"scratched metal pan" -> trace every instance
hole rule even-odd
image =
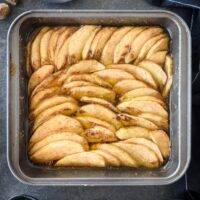
[[[184,173],[189,165],[190,157],[191,142],[190,138],[191,132],[191,40],[189,30],[184,21],[178,16],[170,12],[164,11],[143,10],[131,11],[90,11],[48,10],[28,11],[19,16],[12,24],[9,30],[8,39],[7,57],[8,61],[7,71],[8,75],[7,92],[8,92],[7,99],[7,156],[10,169],[15,177],[24,183],[38,185],[158,185],[169,184],[180,178]],[[170,122],[171,154],[169,161],[161,168],[154,170],[119,168],[97,169],[80,169],[73,168],[59,169],[43,166],[36,166],[29,161],[27,154],[27,145],[30,135],[28,131],[28,114],[27,81],[25,66],[25,48],[31,34],[35,28],[45,25],[55,26],[62,25],[82,25],[85,24],[94,24],[110,26],[137,25],[159,25],[164,27],[168,32],[172,40],[171,47],[171,53],[174,59],[175,72],[173,85],[170,96]]]

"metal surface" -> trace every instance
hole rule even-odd
[[[49,3],[59,4],[62,3],[66,3],[71,1],[73,0],[43,0]]]
[[[49,11],[30,11],[23,14],[16,19],[11,26],[8,37],[8,69],[15,73],[10,73],[8,80],[8,103],[9,114],[7,123],[8,127],[8,158],[9,166],[13,174],[20,180],[26,183],[32,184],[59,185],[143,185],[168,184],[173,182],[182,176],[188,166],[190,158],[191,104],[191,78],[190,65],[191,60],[190,35],[187,26],[181,18],[169,12],[161,11],[116,11],[63,11],[65,10],[57,11],[53,10]],[[28,134],[27,80],[25,76],[25,46],[29,35],[34,28],[45,24],[54,26],[61,25],[100,24],[103,25],[131,25],[135,24],[144,25],[160,25],[165,27],[169,33],[172,39],[171,52],[174,59],[175,68],[174,83],[171,93],[170,104],[170,133],[172,149],[171,157],[165,166],[157,170],[145,170],[127,169],[123,168],[119,169],[107,169],[103,170],[87,169],[54,169],[47,167],[39,167],[32,164],[27,160],[26,147],[29,135]]]

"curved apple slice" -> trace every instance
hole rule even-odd
[[[28,93],[30,94],[36,86],[40,84],[44,79],[54,72],[54,66],[52,65],[44,65],[32,74],[29,80],[28,87]]]
[[[121,140],[126,140],[127,142],[133,138],[145,138],[150,140],[157,144],[161,152],[163,157],[165,158],[169,157],[170,151],[170,141],[168,135],[163,130],[159,130],[151,131],[148,129],[140,127],[133,126],[129,126],[129,127],[120,128],[117,132],[116,130],[116,136]]]
[[[117,118],[116,114],[107,108],[101,105],[95,104],[88,104],[83,106],[79,109],[78,116],[87,116],[96,118],[107,122],[113,125],[117,128],[119,128],[121,126],[120,122],[115,118]]]
[[[98,71],[94,73],[94,74],[98,76],[104,80],[112,85],[116,84],[118,81],[126,79],[134,79],[133,75],[123,70],[119,69],[103,69],[105,70]]]
[[[160,34],[151,38],[144,44],[139,53],[137,58],[134,62],[135,66],[136,65],[145,58],[148,52],[155,43],[166,36],[165,34]]]
[[[90,82],[99,86],[101,86],[107,88],[112,88],[112,86],[107,82],[101,78],[94,74],[75,74],[70,76],[69,76],[65,82],[68,83],[74,81],[85,81]]]
[[[31,51],[30,55],[31,53],[30,59],[31,65],[34,71],[41,67],[41,62],[40,49],[40,45],[41,39],[46,32],[50,30],[50,28],[48,27],[43,27],[37,35],[33,41],[31,47]]]
[[[126,114],[122,113],[124,114],[118,114],[117,117],[118,120],[121,121],[124,126],[138,126],[149,129],[150,130],[157,130],[158,128],[159,127],[152,122],[143,118],[130,115]]]
[[[56,162],[55,166],[72,167],[106,167],[106,163],[104,157],[94,152],[88,151],[90,152],[85,152],[77,153],[72,155],[66,156],[58,161]]]
[[[68,53],[69,43],[72,36],[72,35],[78,31],[76,28],[72,27],[68,28],[67,28],[65,32],[63,38],[62,36],[63,41],[59,41],[64,43],[59,46],[61,47],[57,49],[59,50],[56,50],[55,55],[55,60],[54,62],[58,70],[62,68],[66,65],[68,65]]]
[[[119,111],[113,104],[108,101],[105,100],[101,98],[89,97],[85,96],[81,98],[80,101],[82,102],[94,104],[99,104],[106,107],[115,112],[118,113]]]
[[[168,36],[167,36],[163,38],[162,38],[159,40],[151,47],[146,56],[146,60],[147,59],[152,55],[159,51],[168,51],[169,47],[169,41],[170,41]]]
[[[76,112],[78,108],[78,105],[75,103],[70,102],[66,102],[61,104],[60,104],[49,108],[43,111],[36,117],[34,121],[34,125],[32,129],[33,130],[34,130],[38,127],[43,123],[46,121],[52,116],[56,114],[70,115]]]
[[[105,144],[98,144],[92,145],[92,149],[102,150],[109,153],[110,154],[120,160],[121,165],[131,167],[138,167],[138,166],[135,160],[125,151],[119,147],[111,144],[107,144],[103,143]]]
[[[29,38],[29,39],[26,50],[26,69],[28,77],[32,74],[34,70],[31,62],[32,52],[31,53],[32,49],[32,44],[38,34],[41,30],[42,29],[36,29],[31,35]],[[36,49],[33,51],[37,50],[37,48],[39,46],[35,45],[35,47]],[[36,51],[36,55],[37,57],[37,53]],[[39,58],[39,62],[40,64],[40,60]],[[40,54],[39,57],[40,59]]]
[[[68,45],[68,54],[67,52],[68,62],[66,62],[70,65],[75,63],[82,59],[82,52],[85,45],[87,41],[90,36],[94,31],[97,27],[97,26],[90,25],[86,25],[84,26],[83,26],[70,37]]]
[[[150,137],[153,142],[157,144],[164,158],[168,158],[170,154],[170,141],[168,135],[162,130],[159,130],[155,131],[151,131],[150,133]]]
[[[80,99],[84,96],[100,98],[104,99],[111,102],[114,102],[116,94],[115,96],[115,93],[113,91],[99,86],[82,86],[80,87],[76,87],[72,88],[69,90],[69,94],[76,99]]]
[[[121,140],[126,140],[132,138],[147,138],[147,139],[149,138],[149,134],[150,130],[149,129],[137,126],[128,126],[130,127],[125,127],[118,129],[115,133],[117,137]]]
[[[98,149],[100,150],[92,150],[92,152],[94,152],[102,156],[105,160],[109,167],[110,166],[114,166],[118,167],[120,166],[120,162],[118,158],[105,151]]]
[[[68,140],[76,142],[80,144],[84,147],[84,149],[88,150],[89,148],[87,140],[83,137],[77,134],[69,132],[65,132],[59,131],[58,132],[54,132],[54,133],[46,137],[40,141],[31,146],[29,146],[29,155],[31,155],[33,154],[43,147],[53,142],[63,140]]]
[[[148,60],[149,60],[156,63],[157,64],[161,66],[163,66],[165,62],[166,56],[168,52],[169,51],[159,51],[155,53],[150,56],[149,56]]]
[[[133,98],[132,98],[126,101],[134,100],[132,101],[153,101],[158,103],[165,108],[166,108],[166,106],[165,102],[161,99],[153,96],[141,96]]]
[[[132,30],[129,31],[121,40],[117,45],[114,51],[114,63],[121,63],[125,61],[124,59],[125,59],[126,54],[130,51],[131,45],[134,40],[137,36],[139,34],[147,28],[145,27],[133,27]]]
[[[118,142],[113,144],[119,147],[128,153],[136,162],[138,166],[140,166],[150,168],[156,168],[160,166],[160,164],[156,155],[153,151],[146,146],[137,144],[130,143]]]
[[[112,36],[111,37],[106,44],[103,50],[101,57],[101,61],[104,65],[108,65],[113,63],[114,56],[114,52],[116,47],[121,40],[132,28],[133,27],[123,27],[118,29],[112,34]]]
[[[157,35],[158,35],[163,32],[163,29],[159,27],[151,27],[149,28],[148,28],[143,31],[139,34],[138,35],[133,41],[131,45],[131,47],[130,51],[125,57],[125,62],[128,63],[129,63],[135,60],[138,56],[141,49],[146,42],[153,37]]]
[[[60,50],[64,44],[67,39],[68,39],[70,35],[78,29],[77,27],[65,27],[65,30],[60,35],[58,38],[58,40],[56,46],[54,57],[54,64],[57,58],[57,56]]]
[[[43,111],[54,106],[65,103],[65,102],[69,102],[77,104],[77,102],[73,97],[69,96],[61,96],[63,95],[59,96],[58,95],[42,100],[30,114],[29,118],[32,119],[36,117]]]
[[[62,141],[57,141],[50,143],[47,145],[46,145],[37,151],[32,155],[30,157],[31,160],[37,163],[46,163],[58,160],[68,155],[69,155],[85,151],[85,150],[82,145],[76,142],[68,140],[60,140]]]
[[[154,88],[157,89],[157,85],[151,74],[152,73],[150,73],[146,70],[140,67],[134,65],[128,64],[112,64],[114,65],[109,65],[105,67],[107,68],[116,69],[120,69],[132,74],[135,78],[139,80],[144,82]]]
[[[144,138],[133,138],[129,139],[122,142],[128,143],[131,143],[136,144],[143,145],[147,147],[153,151],[155,153],[159,160],[162,165],[163,161],[163,157],[160,151],[160,150],[156,144],[149,140]]]
[[[161,91],[164,86],[166,82],[167,78],[166,74],[163,70],[161,66],[153,62],[148,60],[145,60],[141,62],[140,61],[139,66],[145,69],[151,73],[154,79],[159,85],[159,86],[161,89]]]
[[[149,86],[147,85],[146,84],[142,82],[137,80],[132,80],[128,79],[126,80],[122,80],[118,82],[114,85],[113,90],[117,93],[115,94],[123,95],[123,94],[135,89],[141,88],[145,88]]]
[[[55,82],[55,81],[58,76],[61,76],[59,75],[63,72],[61,71],[57,71],[59,72],[55,72],[51,74],[38,84],[33,90],[30,97],[32,98],[34,95],[43,90],[49,88],[57,86],[61,86],[59,85]]]
[[[83,133],[83,129],[79,121],[71,117],[66,116],[61,114],[59,114],[52,117],[37,128],[33,134],[30,139],[30,143],[35,143],[48,136],[51,135],[51,132],[56,131],[62,131],[73,132],[79,134]]]
[[[168,117],[168,113],[167,112],[159,103],[151,101],[146,101],[142,100],[138,101],[130,100],[132,101],[123,102],[121,103],[117,106],[119,110],[123,111],[121,112],[126,112],[130,114],[137,115],[141,114],[142,113],[150,113],[158,115],[163,117],[166,118]]]
[[[146,119],[152,122],[162,129],[167,130],[168,130],[169,126],[168,121],[169,120],[161,116],[155,114],[149,113],[141,113],[143,114],[139,114],[138,117],[141,117]]]
[[[104,70],[105,68],[105,66],[97,61],[95,60],[83,60],[79,62],[78,63],[71,66],[67,71],[67,75],[77,74],[92,73],[97,71]]]
[[[88,129],[93,127],[97,125],[104,127],[112,131],[113,132],[117,131],[116,130],[115,126],[114,126],[111,124],[105,121],[101,120],[97,118],[84,116],[79,116],[75,118],[79,121],[80,121],[80,122],[85,129]]]
[[[90,48],[90,52],[88,56],[89,56],[90,60],[92,58],[98,60],[100,60],[102,52],[107,42],[110,38],[113,33],[117,30],[115,27],[105,27],[103,28],[95,35],[94,40],[93,40]]]
[[[59,38],[66,29],[66,27],[58,27],[60,28],[55,28],[50,38],[49,42],[49,46],[48,50],[49,54],[49,59],[52,64],[54,64],[55,54],[56,49],[58,44],[58,40]]]
[[[91,46],[94,39],[97,34],[101,29],[101,27],[97,27],[92,33],[87,40],[83,49],[82,54],[82,59],[84,60],[89,59],[90,56]]]
[[[50,44],[49,42],[52,34],[54,30],[55,29],[51,29],[49,30],[45,33],[43,35],[41,38],[40,45],[40,50],[41,62],[41,66],[44,65],[52,64],[51,63],[49,59],[49,44]]]
[[[86,86],[94,86],[96,85],[90,82],[84,81],[71,81],[73,82],[68,82],[64,83],[62,87],[62,91],[65,93],[70,93],[70,91],[72,88]]]
[[[111,130],[104,127],[103,126],[95,125],[95,126],[88,129],[84,131],[83,135],[87,140],[90,143],[95,143],[99,142],[103,143],[108,142],[112,142],[117,141],[117,139],[114,132],[111,131]]]
[[[141,88],[133,90],[132,90],[124,94],[120,99],[120,101],[128,101],[133,99],[133,98],[145,96],[150,96],[155,97],[162,100],[162,96],[161,95],[157,90],[150,88]]]
[[[173,81],[173,62],[171,57],[170,56],[166,56],[165,65],[164,69],[167,75],[167,81],[163,89],[162,94],[163,97],[167,97],[169,94]]]
[[[30,110],[32,110],[36,109],[37,106],[41,101],[42,100],[53,96],[56,95],[60,94],[60,87],[52,87],[50,88],[45,89],[41,91],[40,91],[34,95],[34,96],[30,98],[30,107],[29,105]]]

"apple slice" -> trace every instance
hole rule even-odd
[[[96,26],[90,25],[86,25],[84,26],[83,26],[78,30],[70,37],[68,45],[68,54],[67,52],[68,62],[66,62],[70,65],[71,64],[73,64],[81,60],[82,58],[82,52],[85,45],[88,39],[95,30],[98,27]]]
[[[140,81],[136,80],[126,79],[128,80],[122,80],[118,82],[114,85],[113,89],[116,93],[117,94],[122,95],[126,93],[135,89],[141,88],[145,88],[149,86],[144,83]]]
[[[82,145],[76,142],[68,140],[59,140],[61,141],[56,141],[48,144],[41,148],[32,155],[30,157],[31,160],[37,163],[46,163],[58,160],[68,155],[69,155],[85,151],[85,150]]]
[[[54,72],[54,66],[52,65],[44,65],[32,74],[29,80],[28,86],[28,90],[29,96],[30,94],[36,86],[40,84],[44,79]]]
[[[55,66],[56,66],[58,70],[64,67],[64,66],[68,66],[69,65],[68,60],[68,55],[69,43],[72,36],[73,35],[78,31],[77,28],[71,27],[69,29],[68,27],[64,33],[64,35],[65,36],[61,37],[60,41],[58,41],[58,45],[61,47],[59,49],[58,47],[55,53],[55,62],[54,60]],[[59,44],[59,42],[64,42],[61,44]]]
[[[84,60],[89,59],[91,48],[92,43],[94,39],[97,34],[101,29],[101,27],[97,27],[92,33],[87,40],[83,49],[82,54],[82,59]]]
[[[140,61],[139,66],[145,69],[151,73],[154,79],[157,83],[161,89],[161,91],[164,86],[167,80],[167,78],[166,74],[160,65],[157,64],[153,62],[148,60],[145,60],[141,62]]]
[[[48,51],[49,53],[49,59],[52,64],[54,64],[55,54],[56,49],[58,44],[58,40],[59,38],[63,33],[66,29],[66,27],[56,27],[58,28],[54,28],[54,30],[50,38],[49,43]]]
[[[82,86],[80,87],[74,87],[69,90],[69,94],[76,99],[80,99],[84,96],[99,98],[101,98],[111,102],[114,102],[115,98],[115,93],[111,90],[98,86]]]
[[[58,105],[56,105],[45,110],[40,113],[34,120],[34,125],[32,129],[34,130],[38,127],[43,123],[46,121],[52,116],[56,114],[58,114],[71,115],[77,111],[78,107],[79,106],[75,103],[70,102],[66,102]]]
[[[137,36],[133,41],[131,45],[130,52],[126,55],[125,59],[125,63],[129,63],[135,60],[138,56],[141,49],[146,42],[153,37],[162,33],[163,31],[163,29],[159,27],[152,27],[148,28],[141,32]]]
[[[133,75],[123,70],[119,69],[103,69],[105,70],[98,71],[94,73],[96,75],[112,85],[116,84],[118,81],[126,79],[134,79]]]
[[[90,97],[84,96],[79,100],[82,102],[94,104],[98,104],[108,108],[113,111],[117,113],[120,112],[113,104],[108,101],[105,100],[101,98]]]
[[[148,40],[143,46],[140,51],[137,58],[134,62],[135,66],[136,65],[145,58],[148,52],[155,43],[161,39],[167,36],[163,33],[158,35],[157,35]]]
[[[30,143],[35,143],[52,134],[51,133],[51,132],[56,131],[62,131],[73,132],[79,134],[80,134],[84,131],[83,130],[82,126],[79,121],[71,117],[66,116],[61,114],[59,114],[52,117],[37,128],[33,134],[30,139]]]
[[[84,131],[83,135],[87,140],[90,143],[94,143],[101,142],[103,143],[108,142],[112,142],[117,141],[117,139],[114,132],[111,131],[111,130],[104,127],[103,126],[95,125],[95,126],[90,128]]]
[[[105,66],[97,61],[95,60],[83,60],[79,62],[78,63],[71,66],[67,71],[67,75],[78,74],[85,74],[89,73],[89,74],[97,71],[104,70],[105,68]]]
[[[157,85],[151,74],[152,73],[150,73],[146,70],[140,67],[129,64],[112,64],[114,65],[110,65],[106,66],[107,68],[120,69],[132,74],[135,78],[141,81],[142,81],[147,84],[153,88],[157,89]]]
[[[36,36],[32,43],[31,47],[30,58],[31,65],[34,71],[41,67],[41,62],[40,49],[40,45],[41,39],[46,32],[50,30],[50,28],[48,27],[43,27]]]
[[[150,101],[144,100],[136,101],[133,100],[129,101],[120,103],[117,107],[120,111],[130,113],[128,114],[138,115],[142,113],[150,113],[158,115],[163,117],[166,118],[168,117],[168,114],[166,110],[158,103],[154,101]]]
[[[168,36],[167,36],[163,38],[162,38],[159,40],[151,47],[146,56],[146,60],[147,59],[154,54],[159,51],[168,51],[169,47],[169,41],[170,41]]]
[[[165,65],[164,69],[167,75],[167,81],[164,87],[162,92],[162,96],[166,98],[169,95],[171,87],[172,87],[173,79],[173,62],[171,57],[170,56],[166,56]]]
[[[94,152],[90,152],[92,151],[88,152],[84,152],[78,153],[72,155],[66,156],[58,161],[56,162],[55,166],[72,167],[106,167],[106,163],[104,157]]]
[[[95,36],[92,42],[90,49],[89,55],[88,55],[90,59],[92,58],[98,60],[100,60],[102,52],[107,42],[110,38],[114,32],[114,31],[118,30],[114,27],[103,27],[105,28],[101,28],[101,29]]]
[[[141,88],[133,90],[132,90],[124,94],[120,99],[120,101],[129,101],[133,99],[133,98],[145,96],[150,96],[155,97],[162,100],[162,96],[161,95],[158,91],[151,88]]]
[[[113,132],[117,131],[116,130],[116,128],[111,124],[105,121],[92,117],[82,116],[76,117],[76,118],[79,122],[80,120],[80,122],[85,129],[88,129],[93,127],[97,125],[104,127],[112,131]]]
[[[116,143],[113,144],[119,147],[129,154],[136,162],[138,166],[140,166],[150,168],[157,168],[161,165],[160,164],[156,155],[152,150],[147,147],[143,145],[120,142]]]
[[[107,88],[112,88],[112,86],[107,82],[101,78],[94,74],[76,74],[69,76],[65,82],[68,83],[66,82],[79,81],[85,81],[90,82],[99,86],[101,86]]]
[[[42,100],[53,96],[56,95],[60,94],[60,87],[55,87],[57,86],[49,88],[48,88],[41,91],[40,91],[34,95],[34,96],[30,98],[30,110],[34,110]]]
[[[125,61],[125,57],[127,53],[129,53],[131,46],[131,45],[134,40],[140,33],[146,29],[146,27],[133,27],[132,30],[131,30],[126,34],[125,35],[121,40],[116,46],[115,50],[114,51],[114,63],[124,63]]]
[[[78,116],[84,116],[93,117],[107,122],[113,125],[117,128],[118,128],[122,125],[120,123],[116,118],[116,114],[109,109],[101,105],[95,104],[88,104],[83,106],[79,109]]]
[[[161,66],[163,66],[165,62],[166,56],[168,52],[169,51],[159,51],[155,53],[150,56],[149,56],[148,60],[149,60],[156,63],[157,64]]]
[[[161,165],[163,162],[163,158],[161,153],[160,150],[156,144],[149,140],[144,138],[132,138],[124,141],[123,142],[127,143],[131,143],[141,145],[143,145],[147,147],[153,151],[156,155],[160,162]]]
[[[108,165],[109,166],[114,166],[118,167],[120,166],[120,162],[118,158],[105,151],[98,149],[100,150],[92,150],[92,152],[94,152],[103,157]]]
[[[77,102],[73,97],[69,96],[61,96],[63,95],[59,96],[58,95],[42,100],[34,110],[30,113],[29,118],[32,119],[36,117],[43,111],[51,107],[67,102],[69,102],[77,104]]]
[[[46,137],[40,141],[30,146],[29,144],[29,155],[31,155],[33,154],[43,147],[53,142],[58,141],[64,140],[68,140],[76,142],[80,144],[84,147],[84,149],[88,150],[89,148],[87,140],[83,137],[77,134],[69,132],[55,131],[57,132],[54,132],[50,135]]]
[[[138,167],[138,166],[135,160],[125,151],[119,147],[111,144],[105,144],[107,143],[102,144],[98,143],[100,144],[91,145],[93,146],[90,148],[95,149],[102,150],[109,153],[110,154],[120,160],[121,165],[131,167]]]
[[[49,42],[52,34],[54,30],[55,29],[52,29],[48,30],[46,33],[45,32],[41,38],[40,45],[40,52],[41,62],[41,66],[51,64],[49,57],[49,44],[50,44]]]
[[[104,65],[108,65],[113,63],[114,59],[114,52],[116,47],[121,40],[132,28],[133,27],[123,27],[118,29],[112,34],[112,36],[111,37],[106,44],[103,50],[101,57],[101,61]]]
[[[162,129],[167,130],[168,130],[169,126],[168,119],[165,118],[161,116],[155,114],[149,113],[142,113],[137,116],[140,117],[141,117],[146,119],[152,122]]]
[[[121,140],[125,140],[131,138],[147,138],[147,139],[149,138],[149,134],[150,130],[149,129],[137,126],[128,126],[130,127],[125,127],[121,128],[115,132],[116,136]]]
[[[124,114],[118,114],[117,117],[118,120],[121,121],[124,126],[138,126],[149,129],[150,130],[157,130],[158,128],[159,127],[152,122],[143,118],[130,115],[126,114],[122,113]]]

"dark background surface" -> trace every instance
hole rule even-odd
[[[0,119],[0,200],[6,200],[16,195],[24,194],[28,194],[38,198],[40,200],[112,200],[122,200],[137,199],[135,200],[169,199],[183,197],[185,189],[185,176],[175,183],[167,186],[154,186],[134,187],[130,186],[126,187],[76,187],[63,187],[53,186],[49,187],[45,186],[33,186],[25,185],[18,181],[11,173],[8,167],[6,157],[6,78],[6,39],[8,28],[15,17],[25,11],[35,9],[105,9],[109,10],[112,9],[116,10],[118,9],[122,10],[127,9],[133,10],[144,9],[161,9],[158,7],[154,7],[144,0],[75,0],[64,5],[51,5],[44,3],[46,1],[32,0],[21,0],[20,4],[12,9],[11,14],[6,21],[0,21],[0,112],[1,110]],[[196,148],[200,143],[200,139],[198,131],[199,130],[198,126],[200,118],[199,106],[195,106],[193,110],[193,140],[192,159],[192,163],[187,173],[188,183],[190,189],[200,191],[200,167],[199,163],[200,157],[200,148]],[[187,21],[190,27],[192,9],[185,15],[185,8],[180,8],[175,10]],[[172,11],[174,8],[167,8]]]

